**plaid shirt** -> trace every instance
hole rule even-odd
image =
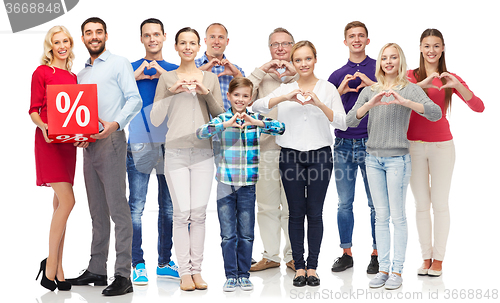
[[[263,121],[265,126],[261,127],[253,125],[247,126],[243,129],[232,127],[224,129],[223,122],[230,120],[234,116],[231,108],[225,112],[214,118],[208,123],[197,129],[196,134],[199,139],[209,138],[218,133],[221,133],[221,159],[217,169],[216,179],[223,183],[236,186],[245,186],[255,184],[258,180],[258,168],[260,153],[260,147],[259,140],[261,133],[276,135],[280,135],[284,133],[285,129],[285,125],[280,122],[256,113],[252,113],[247,110],[247,114],[253,118]]]
[[[220,85],[221,93],[224,105],[224,109],[227,110],[231,107],[231,103],[227,98],[227,94],[230,81],[234,78],[232,77],[234,76],[225,75],[218,77]],[[209,60],[205,52],[201,58],[195,59],[195,63],[198,68],[208,63]],[[217,75],[221,73],[225,70],[225,66],[213,66],[211,72]],[[235,64],[232,63],[241,73],[244,78],[245,76],[243,70]],[[225,55],[223,55],[223,59],[226,59]]]

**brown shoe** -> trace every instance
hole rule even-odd
[[[295,268],[294,264],[294,260],[293,259],[291,260],[290,261],[286,263],[286,266],[294,271],[296,271]]]
[[[280,266],[280,263],[269,260],[265,258],[263,258],[263,259],[256,263],[252,265],[249,271],[252,272],[264,270],[271,268],[275,268]]]

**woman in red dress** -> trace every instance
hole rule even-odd
[[[76,161],[76,146],[68,143],[51,143],[47,133],[47,98],[46,93],[47,85],[56,84],[77,84],[77,76],[70,72],[74,55],[72,51],[73,45],[73,39],[65,27],[56,25],[47,32],[44,43],[44,53],[41,60],[41,65],[33,72],[31,88],[31,103],[29,113],[33,122],[37,125],[35,137],[35,155],[37,182],[37,186],[50,186],[54,190],[53,205],[54,210],[50,228],[49,241],[49,256],[41,262],[40,270],[37,277],[43,272],[41,285],[50,290],[67,290],[71,289],[71,284],[65,281],[62,265],[62,257],[67,219],[75,203],[73,189]],[[77,146],[85,147],[86,143]]]

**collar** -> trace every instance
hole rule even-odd
[[[99,57],[94,60],[94,64],[96,60],[106,61],[111,55],[111,54],[109,50],[104,51]],[[86,62],[85,65],[85,67],[92,66],[90,57]]]
[[[205,65],[207,62],[208,64],[209,60],[207,56],[205,51],[203,55],[201,58],[200,58]],[[223,55],[223,59],[226,59],[226,57],[224,53]]]
[[[371,59],[368,55],[367,55],[365,59],[361,62],[359,63],[355,63],[351,61],[348,59],[347,65],[349,65],[351,67],[355,67],[359,65],[366,66]]]
[[[234,114],[232,110],[232,107],[230,107],[226,112],[226,113],[231,114],[231,118]],[[252,114],[250,111],[249,113],[248,106],[245,110],[248,115]]]

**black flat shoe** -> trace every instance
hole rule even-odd
[[[300,287],[302,287],[306,285],[307,284],[307,280],[306,276],[302,275],[300,276],[296,276],[293,280],[293,286]]]
[[[116,275],[113,282],[106,288],[102,291],[102,294],[106,296],[112,296],[123,295],[134,291],[133,290],[132,284],[130,278],[126,278],[118,275]]]
[[[66,283],[67,282],[73,285],[83,285],[94,284],[94,286],[106,286],[107,284],[107,275],[100,275],[92,273],[87,270],[85,270],[85,272],[78,277],[76,278],[70,279],[66,279]]]
[[[52,280],[49,280],[46,276],[46,272],[45,274],[46,268],[46,263],[47,259],[43,259],[40,264],[40,268],[38,274],[36,278],[37,281],[41,273],[43,274],[42,277],[40,284],[47,289],[54,291],[57,287],[56,282]]]
[[[72,284],[66,281],[59,281],[56,276],[55,280],[57,285],[58,290],[63,291],[67,291],[71,290]]]
[[[318,286],[320,285],[320,281],[319,277],[313,276],[307,276],[307,285],[310,286]]]
[[[369,264],[367,268],[367,274],[375,274],[379,272],[379,268],[378,257],[377,255],[371,255],[371,259]]]

